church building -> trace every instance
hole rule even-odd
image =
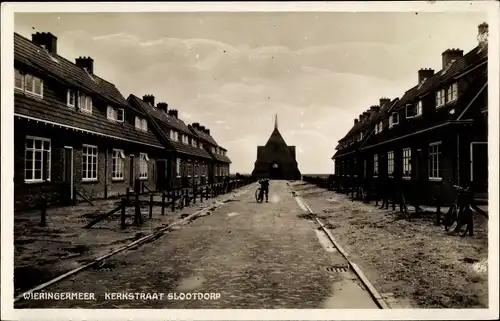
[[[288,146],[282,136],[278,129],[277,116],[276,114],[274,129],[265,146],[257,146],[257,158],[252,175],[259,177],[267,177],[271,179],[300,180],[301,176],[296,159],[296,155],[295,146]]]

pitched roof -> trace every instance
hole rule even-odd
[[[103,113],[95,112],[91,114],[76,111],[70,108],[63,102],[50,95],[44,95],[43,99],[33,98],[20,93],[15,93],[14,108],[15,115],[27,118],[32,118],[64,126],[115,138],[154,146],[160,148],[164,148],[152,133],[136,130],[134,126],[126,122],[122,123],[109,121]],[[99,95],[101,99],[108,100],[122,107],[127,111],[131,109],[125,99],[114,85],[93,74],[94,82],[84,70],[62,57],[58,56],[54,57],[42,48],[14,32],[14,61],[17,66],[21,64],[26,67],[42,74],[44,79],[51,78],[65,84],[69,84],[92,93]]]
[[[89,75],[89,73],[72,62],[58,55],[54,56],[44,49],[21,35],[14,33],[14,58],[17,63],[21,63],[43,73],[47,73],[55,77],[60,81],[68,84],[88,92],[100,95],[104,99],[116,104],[126,104],[125,99],[116,87],[111,83],[101,78],[94,74]]]
[[[188,128],[197,136],[202,140],[203,140],[208,143],[225,151],[227,151],[226,149],[218,145],[214,138],[209,134],[198,129],[191,125],[188,125]],[[219,153],[213,153],[209,148],[208,152],[212,157],[221,162],[227,163],[231,163],[231,161],[227,156],[218,154]]]
[[[442,69],[429,78],[422,84],[418,84],[407,91],[404,94],[395,108],[398,110],[404,107],[405,104],[413,101],[433,91],[439,87],[452,81],[469,70],[474,69],[477,65],[487,61],[488,57],[488,49],[477,46],[459,59],[455,61],[447,68]]]
[[[166,113],[162,110],[154,106],[152,106],[148,103],[144,101],[140,98],[132,94],[129,96],[129,100],[132,97],[137,104],[138,104],[140,108],[154,117],[163,123],[170,128],[177,130],[188,135],[192,135],[192,133],[187,126],[182,120],[175,117]]]
[[[170,135],[164,131],[165,128],[178,130],[193,137],[193,133],[188,128],[183,121],[165,113],[161,110],[152,106],[136,96],[132,94],[128,96],[128,101],[145,112],[151,117],[150,122],[155,121],[152,127],[156,130],[159,130],[163,132],[157,134],[163,137],[167,140],[168,148],[173,150],[179,153],[211,159],[213,158],[205,149],[192,146],[191,144],[186,144],[181,141],[175,141],[170,139]],[[187,129],[187,132],[179,129],[184,127]],[[159,124],[159,129],[155,125],[157,120]]]

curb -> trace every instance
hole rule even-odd
[[[113,255],[143,243],[152,238],[156,237],[160,237],[164,235],[164,232],[176,225],[182,225],[193,218],[199,216],[204,212],[214,210],[225,204],[226,201],[246,193],[250,190],[248,187],[247,189],[233,193],[231,196],[219,201],[214,202],[206,207],[201,209],[190,215],[182,219],[176,221],[162,228],[139,239],[120,248],[94,259],[85,265],[67,272],[55,278],[37,286],[18,295],[14,299],[14,303],[15,303],[23,299],[26,294],[41,290],[49,286],[92,266],[97,263]]]
[[[386,302],[385,302],[380,294],[371,283],[362,271],[358,265],[350,261],[348,253],[340,246],[331,233],[325,226],[323,223],[289,183],[287,181],[287,185],[291,188],[292,192],[294,198],[299,198],[301,203],[306,207],[309,214],[313,215],[315,219],[318,223],[322,229],[327,235],[330,240],[342,255],[347,261],[349,265],[357,276],[365,286],[372,297],[375,301],[379,308],[384,309],[391,309]]]

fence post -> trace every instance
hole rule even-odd
[[[46,226],[46,216],[47,204],[46,200],[42,198],[40,202],[41,212],[41,226]]]
[[[205,200],[208,200],[209,198],[209,186],[207,185],[205,189]]]
[[[150,198],[149,211],[149,219],[152,219],[153,203],[153,194],[150,194]]]
[[[203,187],[202,185],[199,189],[200,197],[200,203],[203,203]]]
[[[135,186],[135,224],[141,224],[142,222],[142,216],[140,208],[139,202],[140,186],[141,188],[140,182],[137,178],[135,181],[134,188]]]
[[[165,215],[165,193],[166,192],[162,191],[162,196],[161,215]]]
[[[189,190],[185,189],[182,192],[184,202],[182,206],[183,207],[188,207],[190,203],[189,202]]]
[[[126,189],[126,197],[127,203],[130,199],[130,189],[128,186]]]
[[[192,188],[193,192],[193,199],[192,197],[193,205],[197,204],[196,203],[196,190],[197,192],[196,184],[193,184],[193,190]]]
[[[76,192],[77,190],[75,185],[73,188],[73,198],[72,202],[73,200],[73,205],[76,205],[77,203],[77,198],[76,194],[77,196]]]
[[[171,192],[171,206],[172,212],[175,212],[175,207],[176,193],[176,189],[173,189]]]
[[[126,205],[126,204],[123,198],[121,202],[121,228],[124,229],[126,227],[125,222]]]

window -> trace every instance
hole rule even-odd
[[[139,162],[139,179],[147,179],[148,177],[148,163],[149,159],[147,154],[145,153],[140,153]]]
[[[193,147],[197,147],[198,145],[196,140],[194,139],[192,139],[192,145]]]
[[[30,74],[22,74],[20,70],[15,69],[15,89],[21,90],[28,94],[36,96],[43,98],[43,80]]]
[[[440,148],[441,142],[436,142],[438,143],[433,143],[429,145],[429,179],[441,179],[440,161],[439,156],[440,158]]]
[[[405,179],[411,178],[411,148],[406,148],[404,149],[403,150],[403,178],[407,178]]]
[[[115,119],[119,122],[124,122],[125,120],[125,113],[123,108],[120,108],[116,109],[117,115],[117,119]]]
[[[83,111],[85,112],[92,113],[92,98],[82,93],[79,93],[78,108]]]
[[[393,176],[394,172],[394,153],[393,151],[389,151],[387,154],[387,162],[388,176],[391,177]]]
[[[186,171],[187,169],[187,176],[190,177],[191,177],[192,173],[192,163],[189,161],[188,160]]]
[[[176,161],[176,176],[179,177],[181,176],[181,162],[180,158],[177,158]]]
[[[417,105],[416,106],[415,113],[415,117],[419,117],[418,116],[422,115],[423,103],[422,101],[418,101]]]
[[[143,130],[141,131],[146,131],[148,130],[147,121],[146,119],[136,116],[135,119],[135,125],[136,129]]]
[[[436,107],[440,107],[444,105],[445,103],[445,91],[446,90],[442,89],[436,92]]]
[[[116,109],[112,108],[114,107],[108,106],[107,109],[107,118],[111,120],[116,120],[117,116]]]
[[[39,78],[36,77],[26,73],[25,78],[25,92],[36,96],[43,97],[43,81]]]
[[[392,128],[393,126],[398,124],[399,122],[399,114],[396,112],[394,112],[389,119],[389,128]]]
[[[213,154],[217,153],[216,152],[216,151],[215,147],[212,147],[211,149]]]
[[[20,89],[18,90],[24,91],[24,75],[17,69],[15,69],[15,89]]]
[[[181,134],[182,143],[187,144],[189,144],[189,136],[184,134]]]
[[[407,104],[405,108],[406,112],[406,118],[414,118],[416,115],[417,109],[417,105],[411,104]]]
[[[378,133],[381,133],[383,130],[383,123],[381,120],[378,125],[379,129],[378,127]]]
[[[82,148],[82,179],[85,181],[97,181],[97,173],[98,155],[97,146],[87,145],[84,144]]]
[[[123,150],[115,149],[113,149],[112,154],[112,179],[117,180],[123,180],[124,178],[124,162],[125,156]]]
[[[25,182],[37,182],[50,181],[51,167],[51,143],[50,139],[37,137],[27,136],[25,146]]]
[[[447,102],[452,102],[456,101],[458,94],[458,87],[457,83],[454,83],[448,87],[447,92]]]
[[[74,90],[70,89],[68,89],[67,92],[67,106],[74,108],[76,104],[76,95]]]
[[[178,141],[178,132],[173,130],[170,131],[170,136],[171,140],[176,141]]]
[[[194,173],[195,177],[198,177],[199,173],[199,164],[195,163],[194,166]]]

